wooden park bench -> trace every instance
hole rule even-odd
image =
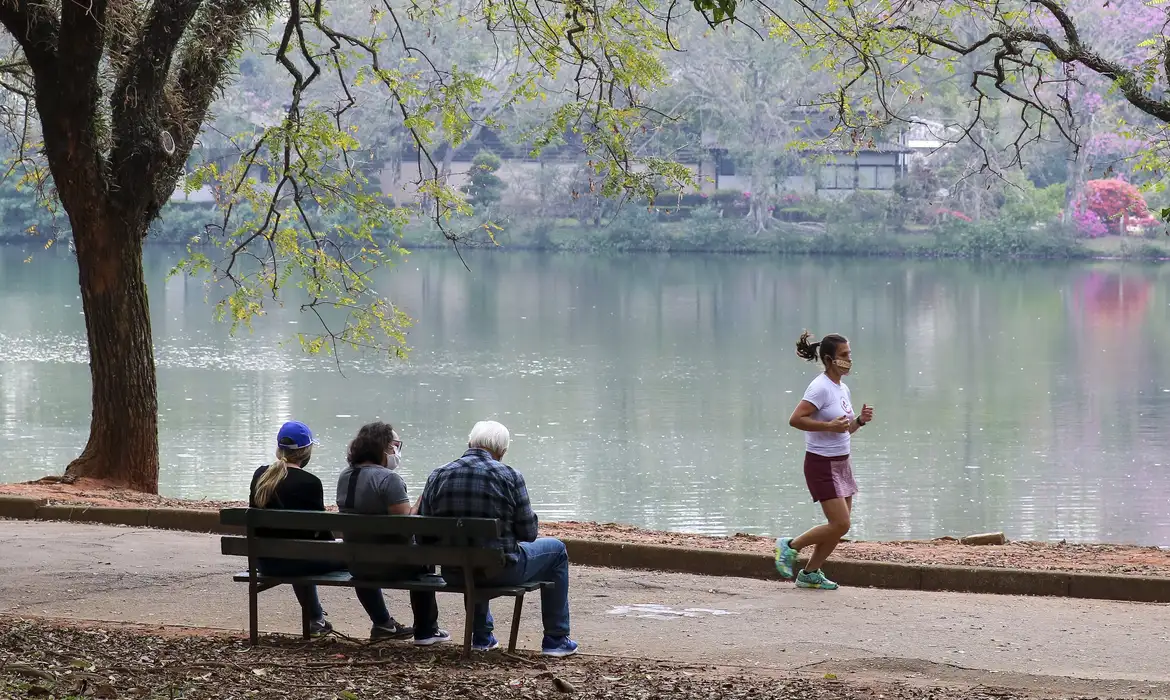
[[[248,557],[248,571],[234,575],[234,581],[249,583],[249,628],[251,645],[258,644],[258,594],[282,584],[303,584],[340,587],[373,587],[398,590],[463,593],[466,613],[463,658],[470,658],[474,617],[473,604],[501,597],[515,597],[515,602],[508,651],[515,651],[525,593],[555,584],[551,582],[534,582],[518,586],[494,587],[476,586],[477,576],[487,578],[500,571],[507,562],[502,551],[480,543],[500,537],[501,523],[496,519],[444,518],[414,516],[366,515],[242,508],[220,510],[221,525],[243,529],[246,535],[221,537],[221,550],[224,555]],[[259,558],[326,561],[342,563],[349,567],[379,565],[458,567],[464,572],[476,572],[476,576],[465,575],[463,585],[449,584],[437,576],[398,580],[354,579],[347,570],[312,576],[265,576],[256,569]],[[347,543],[339,539],[330,541],[257,537],[256,529],[323,531],[362,535],[393,535],[426,543],[422,545]],[[302,610],[302,635],[309,638],[309,616]]]

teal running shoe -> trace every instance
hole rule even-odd
[[[801,570],[796,579],[796,587],[810,589],[831,590],[835,590],[839,588],[838,584],[828,579],[820,570],[809,572]]]
[[[787,580],[791,580],[794,576],[794,571],[797,561],[798,551],[789,546],[793,538],[784,537],[776,540],[775,551],[775,566],[781,577]]]

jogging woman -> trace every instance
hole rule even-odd
[[[828,523],[813,528],[795,538],[781,537],[776,541],[775,558],[777,570],[783,578],[793,579],[799,551],[807,546],[814,546],[813,553],[803,569],[795,575],[797,588],[835,590],[839,585],[825,577],[821,567],[851,526],[850,518],[853,498],[858,489],[852,473],[850,457],[851,435],[873,420],[873,407],[864,404],[859,414],[854,413],[849,388],[842,380],[851,370],[851,350],[848,339],[838,334],[827,335],[818,342],[810,343],[811,334],[805,330],[796,345],[797,356],[811,362],[820,361],[825,369],[811,383],[790,417],[789,425],[805,433],[806,452],[804,462],[805,480],[813,500],[821,504]]]

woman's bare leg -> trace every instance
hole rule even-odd
[[[815,571],[819,569],[851,526],[850,519],[852,497],[831,499],[821,502],[822,509],[828,521],[826,524],[814,527],[791,541],[788,546],[798,550],[811,545],[815,548],[812,556],[804,567],[805,571]]]

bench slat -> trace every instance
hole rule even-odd
[[[458,538],[474,540],[499,538],[501,525],[498,520],[478,518],[440,518],[419,516],[363,515],[328,512],[295,511],[268,509],[229,508],[220,510],[220,524],[228,526],[263,528],[326,531],[339,533],[435,537],[447,539]]]
[[[503,553],[493,548],[479,548],[348,543],[338,540],[330,541],[272,538],[253,538],[222,536],[221,541],[221,553],[230,556],[246,556],[252,554],[258,557],[313,561],[332,561],[341,563],[351,568],[355,565],[453,566],[469,565],[477,569],[498,570],[506,564]]]
[[[368,587],[392,590],[409,590],[462,593],[465,589],[460,585],[449,584],[438,578],[431,580],[397,580],[391,581],[354,579],[349,572],[340,571],[320,575],[300,577],[276,577],[258,576],[257,581],[263,584],[302,584],[324,586],[351,587]],[[476,592],[494,597],[505,596],[514,596],[555,585],[551,582],[531,582],[515,586],[484,587],[477,585]],[[233,576],[233,581],[247,583],[250,579],[247,571],[238,573]]]

